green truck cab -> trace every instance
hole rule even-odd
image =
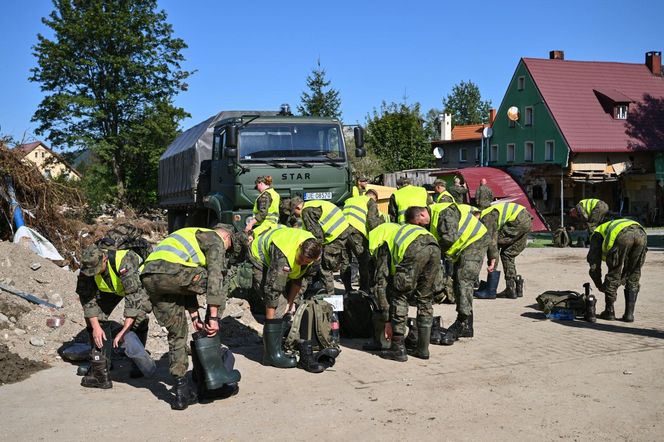
[[[218,222],[233,224],[238,230],[243,230],[258,195],[254,182],[258,176],[269,175],[273,177],[273,187],[283,199],[298,196],[306,200],[321,199],[340,204],[351,194],[352,180],[351,167],[343,136],[343,127],[339,119],[293,116],[283,107],[281,112],[249,111],[224,111],[185,131],[172,142],[159,160],[159,191],[160,205],[168,210],[168,227],[170,232],[186,226],[206,227]],[[355,127],[356,157],[364,156],[362,128]]]

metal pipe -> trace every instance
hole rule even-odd
[[[564,207],[563,196],[564,192],[563,185],[563,169],[561,165],[560,186],[560,226],[564,228]]]

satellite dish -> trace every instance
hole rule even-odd
[[[489,138],[493,135],[493,131],[492,128],[488,127],[485,127],[482,133],[484,138]]]
[[[507,114],[508,119],[512,121],[517,121],[519,118],[519,111],[518,107],[514,106],[513,106],[508,109]]]
[[[433,154],[436,159],[442,159],[444,155],[444,151],[442,147],[437,147],[433,149]]]

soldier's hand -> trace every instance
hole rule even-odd
[[[386,322],[385,325],[384,330],[384,334],[386,339],[390,340],[392,339],[393,331],[391,322]]]
[[[487,268],[487,270],[490,274],[491,273],[495,270],[496,261],[495,257],[494,259],[490,260],[489,264]]]
[[[201,331],[205,329],[205,324],[199,319],[201,318],[197,318],[196,320],[192,322],[193,328],[194,326],[195,331]]]
[[[118,348],[119,344],[124,341],[125,330],[120,330],[122,331],[118,332],[113,341],[113,348]]]
[[[93,328],[93,330],[92,334],[94,343],[97,348],[102,348],[103,344],[106,339],[105,333],[101,327],[95,327],[97,328]]]
[[[219,330],[219,323],[217,318],[211,318],[205,325],[205,330],[208,336],[211,337],[215,335],[216,335]]]

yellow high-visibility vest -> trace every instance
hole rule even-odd
[[[405,223],[405,213],[408,208],[413,206],[426,207],[428,199],[428,193],[423,187],[410,185],[407,185],[394,191],[394,197],[398,212],[398,223],[401,224]]]
[[[456,261],[463,250],[484,236],[487,232],[486,228],[473,214],[473,207],[469,205],[453,203],[461,213],[458,229],[460,236],[445,253]]]
[[[107,293],[112,293],[122,297],[126,296],[121,279],[116,271],[121,265],[122,260],[128,252],[128,250],[119,250],[115,252],[114,264],[109,258],[106,266],[109,276],[111,282],[111,286],[109,286],[100,274],[95,275],[94,279],[98,289],[102,292]]]
[[[638,222],[627,219],[618,219],[604,223],[598,226],[592,235],[600,234],[603,238],[602,247],[602,260],[605,261],[609,252],[612,248],[619,233],[626,228],[633,225],[637,225],[643,229],[643,228]]]
[[[318,200],[304,202],[303,209],[310,207],[322,208],[322,213],[319,220],[319,224],[324,232],[324,244],[329,244],[341,235],[350,225],[339,208],[331,202]]]
[[[500,202],[492,205],[485,209],[481,213],[480,218],[482,218],[487,214],[494,210],[498,212],[499,216],[498,221],[498,229],[502,228],[507,222],[513,221],[517,218],[518,214],[525,210],[525,207],[516,203],[510,202]]]
[[[438,241],[440,241],[440,237],[438,231],[439,216],[442,211],[454,203],[448,202],[443,203],[436,203],[429,206],[430,210],[430,231],[436,239]]]
[[[279,221],[279,214],[280,196],[272,187],[268,188],[262,193],[259,196],[256,200],[253,207],[253,213],[255,214],[259,213],[258,204],[258,200],[264,193],[268,193],[271,197],[271,203],[267,210],[267,214],[265,220],[261,224],[264,222],[270,222],[276,225]]]
[[[146,258],[145,263],[156,260],[162,260],[191,267],[195,267],[199,266],[206,267],[206,258],[201,249],[196,238],[196,232],[201,231],[211,232],[214,230],[202,228],[191,227],[178,230],[174,232],[159,243],[152,253]]]
[[[308,239],[314,239],[314,237],[310,232],[300,229],[285,227],[275,229],[271,229],[258,236],[251,244],[251,252],[253,257],[265,266],[270,266],[270,261],[269,248],[273,244],[286,256],[291,270],[288,276],[289,279],[298,279],[302,277],[311,264],[302,267],[297,262],[297,254],[302,243]]]
[[[592,211],[597,205],[600,201],[599,199],[584,199],[579,202],[579,204],[584,212],[586,218],[590,217],[590,215]]]
[[[343,213],[348,223],[359,231],[366,237],[367,235],[367,219],[368,209],[367,205],[369,201],[370,197],[362,195],[363,196],[355,196],[347,199],[344,204]]]

